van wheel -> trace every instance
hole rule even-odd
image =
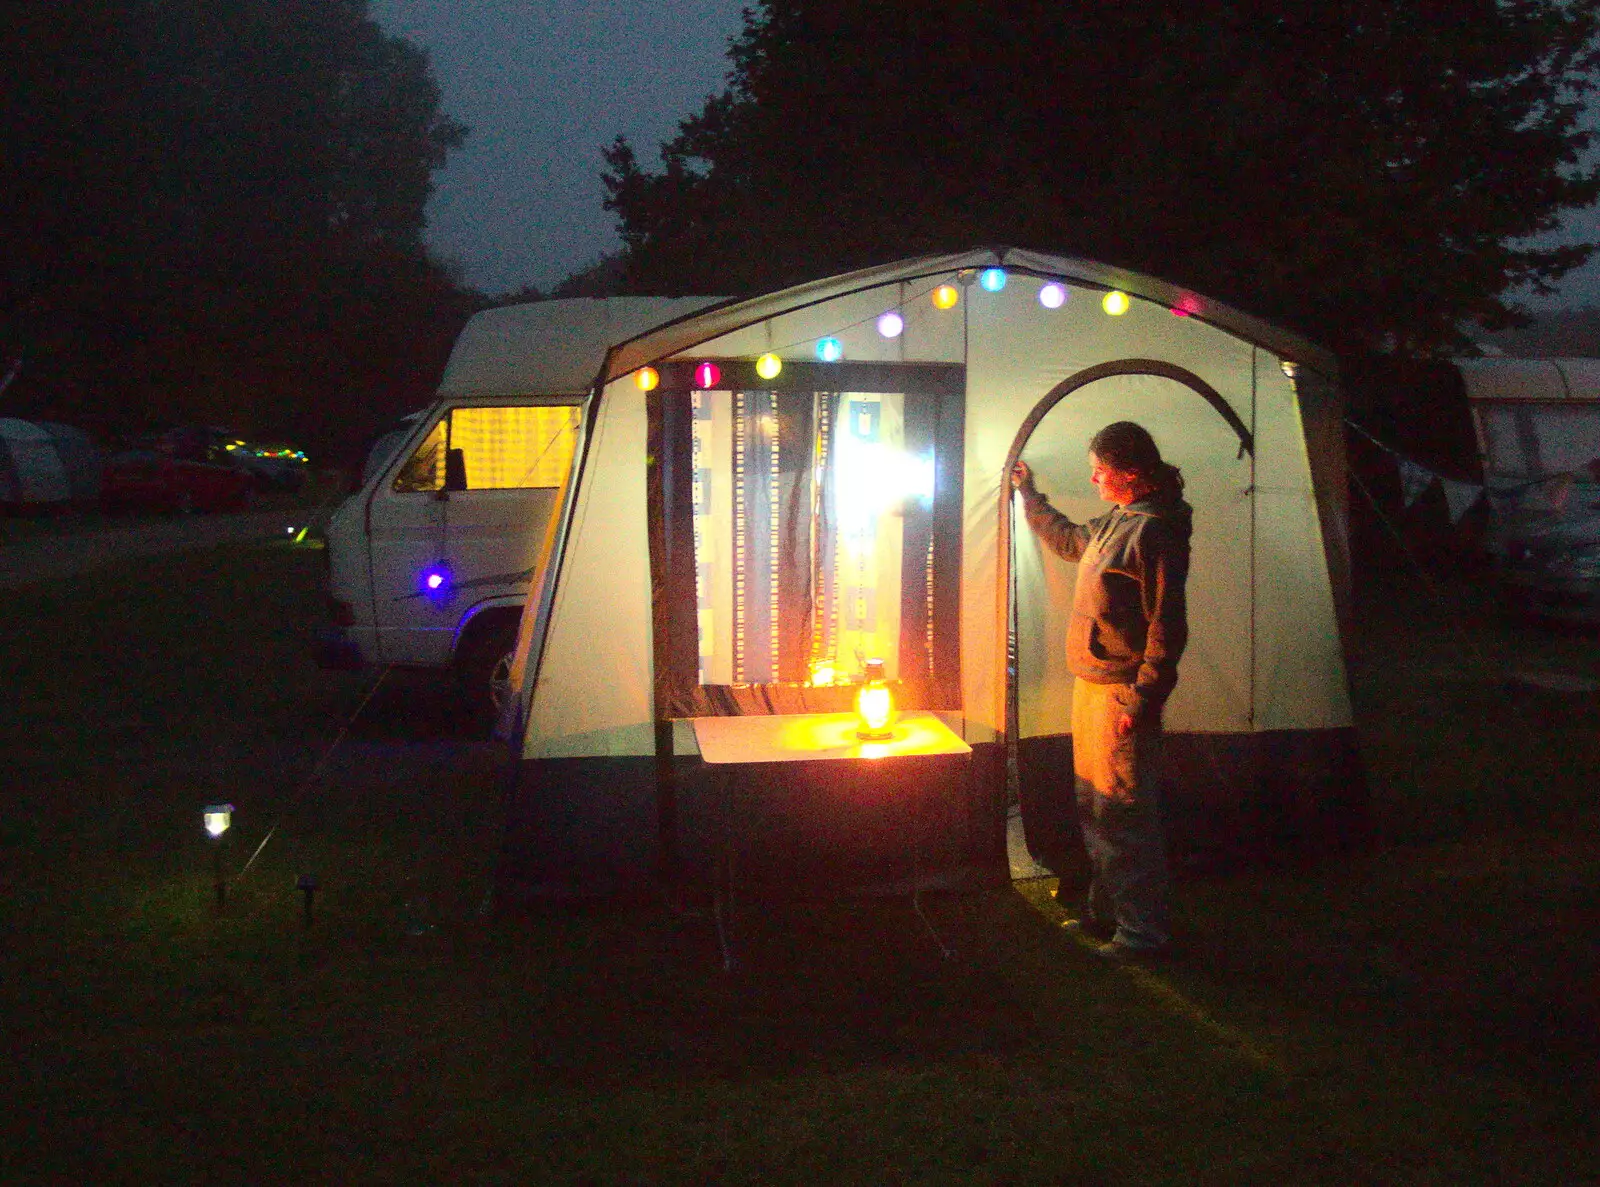
[[[511,694],[510,675],[518,628],[518,617],[501,616],[473,631],[460,647],[456,663],[457,677],[474,722],[482,724],[486,731],[492,729],[502,708]]]

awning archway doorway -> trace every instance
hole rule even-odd
[[[1165,716],[1168,730],[1175,733],[1243,734],[1251,729],[1254,713],[1253,633],[1254,441],[1245,417],[1193,373],[1159,361],[1130,359],[1090,367],[1057,385],[1035,406],[1017,433],[1006,466],[1026,460],[1058,508],[1080,523],[1107,511],[1088,482],[1087,443],[1102,426],[1117,420],[1135,420],[1151,431],[1167,460],[1183,470],[1186,498],[1195,509],[1195,532],[1188,592],[1191,639],[1180,667],[1181,679]],[[1063,649],[1077,568],[1044,552],[1021,519],[1020,508],[1008,491],[1001,515],[1003,579],[1010,661],[1007,667],[1007,733],[1030,852],[1053,869],[1072,863],[1078,835],[1071,807],[1070,725],[1071,679]]]

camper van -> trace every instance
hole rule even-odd
[[[713,303],[713,297],[552,300],[483,311],[469,321],[456,342],[433,404],[384,434],[364,468],[362,486],[333,512],[326,530],[328,622],[316,639],[317,662],[329,669],[389,665],[453,672],[487,720],[502,698],[523,605],[543,579],[539,548],[559,509],[576,454],[590,391],[610,346]]]

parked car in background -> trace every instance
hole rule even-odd
[[[131,449],[106,457],[102,468],[101,505],[106,511],[160,511],[181,513],[240,510],[250,506],[254,492],[253,479],[243,470],[230,464],[184,459],[153,449]]]
[[[224,428],[209,426],[178,426],[135,438],[127,449],[108,458],[102,505],[108,508],[183,511],[235,510],[248,505],[255,494],[301,490],[310,468],[305,453],[287,444],[255,444]]]

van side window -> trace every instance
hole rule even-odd
[[[574,456],[581,411],[578,405],[512,405],[454,408],[429,432],[394,480],[393,489],[398,492],[434,492],[444,488],[446,449],[460,451],[464,465],[467,490],[557,488],[564,482]]]
[[[492,407],[457,407],[450,413],[450,448],[462,450],[469,490],[552,488],[562,485],[574,457],[579,415],[578,406],[523,405]]]
[[[397,492],[430,492],[442,489],[445,475],[445,447],[448,417],[434,425],[395,478],[392,488]]]

